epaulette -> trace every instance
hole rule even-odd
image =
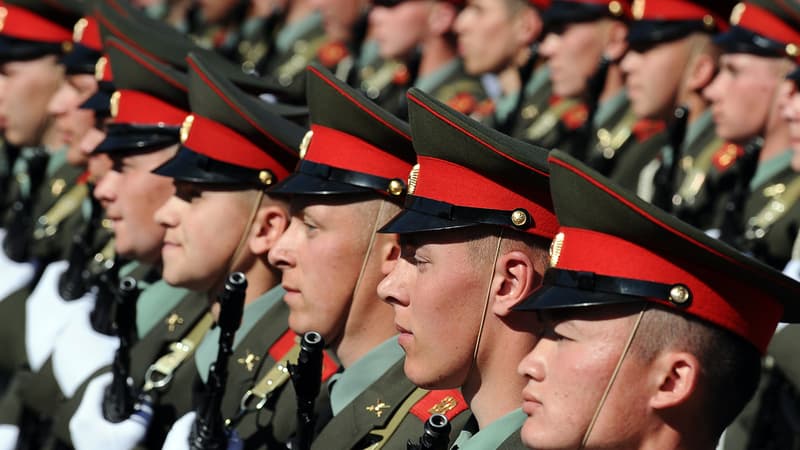
[[[450,420],[469,408],[459,389],[450,389],[448,390],[436,390],[430,391],[412,406],[410,412],[424,422],[433,414],[440,414],[444,415]]]
[[[666,127],[664,122],[660,120],[644,119],[640,119],[632,126],[632,132],[638,142],[643,142],[650,139],[655,135],[665,130]]]
[[[469,92],[460,92],[449,99],[446,103],[449,106],[460,113],[468,115],[473,113],[479,105],[477,98]]]
[[[744,149],[740,146],[732,143],[726,142],[716,151],[712,157],[712,163],[716,170],[721,173],[727,171],[744,153]]]
[[[291,350],[298,345],[299,336],[293,331],[289,329],[277,340],[273,344],[268,350],[269,355],[276,361],[283,361]],[[334,374],[338,371],[338,365],[326,350],[323,354],[322,381],[325,382]],[[290,362],[296,362],[294,360]]]
[[[335,68],[344,58],[348,56],[349,52],[346,46],[340,42],[327,42],[320,47],[317,53],[317,57],[320,63],[325,67],[329,69]]]

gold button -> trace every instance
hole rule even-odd
[[[704,15],[703,19],[702,19],[704,24],[708,29],[712,29],[715,25],[715,21],[713,17],[713,16],[706,14],[708,15]]]
[[[404,191],[405,187],[402,181],[397,179],[392,179],[389,184],[388,191],[391,195],[396,196],[402,195]]]
[[[689,290],[685,285],[677,284],[672,286],[669,293],[670,299],[671,302],[677,305],[684,305],[691,300],[691,294]]]
[[[615,16],[619,16],[622,13],[623,9],[621,5],[618,1],[614,1],[610,2],[608,7],[610,12]]]
[[[528,221],[528,216],[525,210],[517,209],[512,212],[511,216],[511,220],[514,225],[518,227],[524,226]]]
[[[266,186],[268,186],[272,184],[274,178],[272,173],[268,170],[263,170],[261,171],[260,171],[258,176],[261,183],[265,185]]]
[[[798,54],[798,47],[795,43],[790,43],[786,45],[785,50],[786,54],[792,57],[796,57]]]

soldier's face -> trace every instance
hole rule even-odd
[[[378,42],[380,55],[385,58],[401,58],[410,54],[416,47],[422,43],[429,34],[428,20],[434,6],[433,0],[413,0],[403,2],[392,7],[382,6],[376,6],[371,10],[369,18],[372,29],[372,37]]]
[[[106,217],[111,221],[115,238],[115,250],[120,255],[148,263],[157,263],[161,258],[161,251],[164,234],[164,228],[158,224],[154,218],[155,211],[175,192],[172,179],[153,174],[151,171],[167,160],[175,153],[177,145],[165,149],[148,153],[111,157],[112,169],[103,175],[96,186],[94,194],[106,211]],[[93,155],[90,160],[90,165],[97,171],[101,171],[104,160],[101,155]]]
[[[586,89],[587,81],[595,72],[604,53],[611,21],[605,20],[567,24],[547,34],[540,47],[540,54],[546,58],[550,71],[553,93],[562,97],[576,97],[582,95]]]
[[[632,109],[637,117],[660,120],[669,118],[678,101],[678,97],[682,88],[683,69],[688,61],[689,53],[689,42],[687,37],[679,40],[661,43],[647,48],[631,48],[623,59],[620,66],[626,76],[626,86]]]
[[[113,162],[107,154],[103,153],[93,153],[94,149],[105,139],[107,133],[95,127],[91,127],[84,135],[81,139],[79,144],[80,150],[88,160],[87,167],[90,181],[97,183],[112,170]]]
[[[323,24],[326,34],[331,41],[346,42],[350,39],[353,27],[365,9],[365,0],[311,0],[312,3],[321,14],[323,19]]]
[[[792,166],[795,171],[800,172],[800,91],[794,81],[786,81],[782,87],[783,92],[782,95],[781,111],[783,119],[787,121],[789,128],[790,141],[793,152]]]
[[[337,202],[333,200],[321,200],[311,197],[296,197],[291,200],[290,206],[291,220],[287,229],[269,252],[269,262],[282,271],[282,286],[287,292],[283,299],[290,309],[289,327],[299,335],[308,331],[319,331],[329,346],[338,343],[345,332],[346,326],[359,327],[360,309],[366,307],[373,308],[382,304],[374,299],[380,268],[369,265],[365,269],[365,276],[359,287],[359,293],[372,300],[365,305],[357,300],[355,290],[360,271],[365,258],[375,218],[373,205],[367,202]]]
[[[247,229],[255,200],[255,191],[232,191],[191,183],[175,181],[175,193],[155,212],[155,220],[166,229],[161,253],[163,265],[162,278],[170,284],[202,292],[212,291],[231,272],[235,270],[233,266],[246,257],[239,255],[239,261],[231,261]]]
[[[470,371],[490,275],[492,271],[489,262],[477,259],[467,243],[453,240],[452,233],[414,233],[400,236],[401,258],[379,285],[378,292],[381,298],[393,306],[395,314],[395,324],[400,332],[399,342],[406,354],[404,369],[407,377],[417,385],[431,389],[455,388],[464,385]]]
[[[236,5],[240,0],[200,0],[197,2],[200,7],[200,11],[207,22],[212,23],[216,23],[226,19]]]
[[[454,25],[454,29],[458,37],[458,49],[468,73],[474,74],[495,73],[507,68],[513,64],[515,55],[523,48],[529,44],[527,35],[521,32],[522,23],[519,19],[521,15],[516,15],[509,9],[506,1],[500,0],[469,0],[466,6],[459,14]]]
[[[773,59],[747,54],[726,54],[721,57],[721,70],[710,85],[704,90],[704,95],[710,100],[717,134],[723,139],[742,144],[754,137],[763,134],[768,126],[772,109],[776,98],[777,88],[783,77],[776,72]]]
[[[55,56],[50,55],[29,61],[16,61],[8,62],[0,66],[0,71],[8,78],[3,93],[0,97],[0,126],[5,125],[5,136],[7,141],[14,145],[20,146],[41,144],[42,139],[52,120],[47,111],[48,102],[63,81],[63,66],[58,64]]]
[[[79,106],[97,91],[97,82],[92,75],[81,74],[68,76],[65,82],[61,84],[48,103],[48,111],[55,119],[54,126],[61,139],[67,146],[67,162],[74,166],[81,166],[87,164],[87,156],[81,149],[80,145],[83,137],[89,130],[94,128],[95,120],[94,111],[86,109],[80,109]]]
[[[521,430],[522,440],[529,448],[546,449],[585,448],[638,448],[648,415],[646,392],[654,380],[647,377],[648,373],[642,362],[633,354],[627,355],[585,447],[580,444],[615,368],[634,323],[634,317],[591,313],[556,318],[546,312],[542,315],[542,327],[539,340],[532,351],[520,362],[518,372],[529,380],[523,392],[523,410],[528,416]]]

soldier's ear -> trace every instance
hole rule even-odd
[[[433,3],[428,19],[428,24],[432,35],[443,35],[453,28],[458,13],[455,7],[450,2],[444,2],[438,1]]]
[[[617,20],[609,20],[609,23],[607,33],[607,42],[604,51],[604,56],[605,56],[612,61],[620,61],[627,51],[628,48],[627,37],[628,30],[625,24]]]
[[[694,59],[687,68],[688,71],[686,79],[687,88],[692,92],[701,93],[704,88],[709,85],[716,75],[716,62],[713,56],[707,53],[699,53]]]
[[[649,405],[654,409],[668,414],[667,410],[688,403],[697,389],[701,369],[699,361],[693,354],[687,352],[667,350],[658,355],[651,364],[652,385],[656,387],[651,394]]]
[[[494,298],[493,307],[493,313],[498,316],[504,317],[511,313],[514,306],[526,298],[530,291],[539,284],[539,280],[534,263],[528,254],[517,249],[500,255],[495,266],[495,273],[492,286]]]
[[[251,252],[256,255],[266,255],[275,244],[288,226],[289,218],[286,208],[278,204],[265,204],[260,207],[255,216],[248,243]]]

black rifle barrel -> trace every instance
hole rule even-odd
[[[116,298],[117,308],[115,317],[116,331],[120,341],[120,345],[116,353],[112,367],[113,380],[111,384],[106,388],[103,403],[103,416],[112,423],[118,423],[126,419],[133,413],[136,397],[130,375],[130,350],[136,338],[136,305],[140,292],[137,281],[132,277],[125,277],[120,282]]]
[[[292,382],[296,392],[297,408],[297,432],[291,446],[292,450],[308,450],[313,440],[315,423],[314,404],[320,390],[322,371],[323,352],[325,343],[321,334],[315,331],[309,331],[304,334],[301,341],[301,346],[297,364],[288,364]]]
[[[228,373],[228,362],[233,352],[233,345],[236,331],[239,327],[242,319],[247,281],[245,275],[240,272],[234,272],[227,277],[223,292],[217,297],[220,304],[220,312],[217,324],[220,328],[217,359],[209,368],[208,378],[198,404],[196,419],[191,432],[189,442],[191,450],[222,450],[227,448],[228,439],[225,430],[221,409],[221,405],[226,385]]]

